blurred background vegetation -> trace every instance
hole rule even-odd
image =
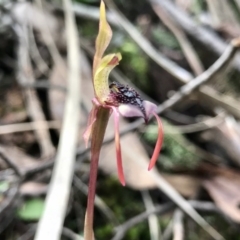
[[[170,189],[157,183],[162,179],[170,184],[175,191],[182,195],[193,208],[220,234],[227,240],[240,240],[240,122],[240,56],[237,52],[230,64],[212,79],[185,98],[175,106],[162,114],[165,135],[163,147],[154,172],[148,172],[146,167],[157,137],[157,124],[153,121],[129,132],[121,138],[127,186],[122,188],[116,177],[115,150],[113,141],[104,145],[101,156],[98,179],[94,226],[96,239],[129,240],[157,239],[192,240],[213,239],[206,232],[175,204],[176,200],[167,196]],[[60,1],[22,1],[0,0],[0,7],[0,164],[0,240],[33,240],[37,224],[42,214],[60,134],[67,88],[67,51],[64,18],[64,10]],[[107,0],[108,18],[113,31],[113,39],[106,53],[120,51],[124,59],[110,77],[110,81],[117,81],[135,88],[144,98],[159,104],[163,103],[178,91],[180,87],[205,71],[214,63],[240,34],[240,0],[113,0]],[[75,169],[68,207],[61,239],[82,239],[89,169],[89,154],[84,148],[82,137],[93,95],[91,83],[91,68],[95,40],[98,30],[98,22],[99,0],[77,0],[72,3],[80,38],[82,87],[81,100],[81,119]],[[121,120],[121,130],[136,120]],[[111,119],[107,137],[112,137],[113,127]],[[154,212],[144,217],[140,214]]]

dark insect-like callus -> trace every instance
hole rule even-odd
[[[141,111],[144,117],[145,121],[147,121],[146,111],[143,104],[143,100],[139,94],[136,90],[132,88],[127,85],[124,85],[117,82],[113,82],[109,85],[111,96],[113,99],[114,103],[119,104],[129,104],[138,107]]]

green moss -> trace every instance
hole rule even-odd
[[[152,28],[152,34],[155,41],[162,45],[172,49],[180,49],[180,47],[178,42],[172,33],[165,29],[161,27],[157,26]]]

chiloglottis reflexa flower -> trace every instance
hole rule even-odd
[[[87,146],[93,127],[96,121],[97,114],[100,108],[109,108],[109,115],[114,114],[115,132],[115,137],[116,153],[118,173],[119,179],[122,184],[125,185],[124,172],[123,172],[121,151],[119,131],[119,116],[121,115],[125,117],[142,117],[145,121],[146,124],[152,115],[156,118],[158,125],[158,136],[155,148],[149,164],[148,170],[151,170],[154,166],[158,158],[162,146],[163,138],[163,130],[161,121],[156,112],[157,106],[151,102],[143,100],[137,92],[132,88],[113,81],[110,85],[108,80],[111,70],[118,65],[122,57],[120,53],[114,53],[103,56],[105,51],[109,44],[112,37],[112,31],[106,19],[105,3],[101,0],[100,11],[100,15],[99,32],[96,41],[96,51],[94,56],[93,69],[93,84],[95,97],[92,101],[93,103],[93,107],[89,115],[88,125],[83,137]],[[98,137],[94,135],[93,137]]]

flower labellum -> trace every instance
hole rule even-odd
[[[123,85],[119,83],[113,82],[110,86],[111,91],[111,95],[115,102],[119,103],[118,110],[119,112],[122,116],[127,117],[140,117],[144,118],[146,124],[147,122],[148,124],[149,119],[152,115],[156,118],[158,125],[158,136],[156,145],[151,159],[149,165],[148,170],[151,170],[154,166],[157,160],[162,146],[163,140],[163,127],[161,121],[156,112],[158,107],[154,104],[148,101],[143,100],[137,92],[137,91],[132,88]]]

